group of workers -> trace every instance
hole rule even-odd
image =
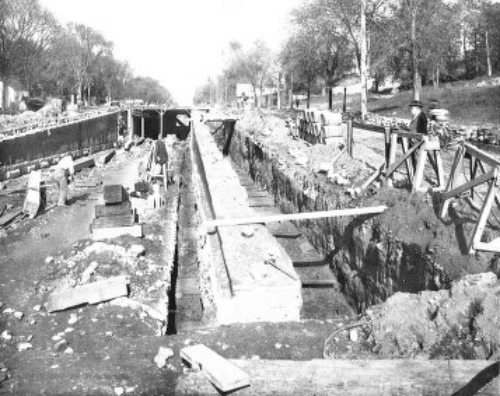
[[[67,155],[60,160],[54,168],[52,178],[57,183],[59,191],[58,197],[57,206],[62,207],[67,206],[68,183],[74,181],[75,169],[73,160],[71,155]],[[148,167],[154,172],[163,173],[166,175],[168,163],[168,152],[165,143],[162,139],[158,139],[155,143],[153,147],[152,153]]]

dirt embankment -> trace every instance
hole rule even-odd
[[[390,207],[386,212],[378,216],[368,216],[353,218],[339,218],[300,222],[299,226],[311,241],[329,257],[331,265],[352,305],[361,312],[372,305],[383,301],[396,292],[416,292],[428,289],[434,290],[450,287],[452,281],[468,273],[486,272],[492,265],[493,255],[485,254],[467,255],[465,246],[466,236],[471,224],[459,216],[448,224],[443,223],[436,215],[431,198],[421,194],[411,194],[401,189],[379,189],[354,198],[348,190],[364,181],[373,170],[363,160],[366,155],[374,155],[369,141],[361,143],[357,150],[358,155],[354,160],[345,155],[330,169],[326,171],[313,165],[318,162],[331,162],[343,144],[325,146],[312,146],[300,140],[294,140],[288,135],[283,121],[276,117],[252,113],[244,115],[237,124],[230,151],[232,159],[266,189],[273,192],[280,207],[285,212],[317,211],[353,207],[361,207],[384,204]],[[335,174],[339,174],[348,181],[341,183]],[[226,137],[219,133],[217,138],[223,142]],[[279,125],[271,131],[268,125]]]
[[[403,293],[396,293],[383,303],[371,307],[353,331],[360,345],[374,353],[378,358],[463,359],[497,359],[500,348],[500,334],[498,330],[500,322],[500,283],[495,274],[490,272],[473,275],[467,275],[460,280],[452,283],[450,290],[424,291],[417,294]],[[336,358],[341,337],[346,335],[338,333],[336,337],[329,337],[325,346],[325,357]]]

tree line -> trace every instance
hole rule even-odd
[[[216,81],[211,81],[197,91],[195,101],[206,101],[206,92],[219,92],[211,96],[230,102],[234,99],[234,84],[243,82],[251,84],[256,89],[265,85],[274,87],[280,91],[285,89],[290,93],[305,93],[309,99],[312,92],[316,92],[321,88],[327,88],[330,93],[330,107],[332,102],[332,88],[347,76],[354,74],[361,75],[362,95],[362,113],[366,113],[366,90],[371,89],[377,93],[385,81],[397,81],[402,89],[412,89],[414,99],[419,99],[422,85],[438,85],[443,82],[470,79],[483,75],[490,76],[500,69],[500,3],[489,0],[308,0],[292,11],[289,36],[278,53],[272,53],[260,40],[247,49],[236,43],[229,43],[230,55],[226,63],[226,67]],[[372,82],[371,86],[366,85],[368,80]],[[255,98],[257,106],[260,98]]]
[[[38,0],[0,0],[0,80],[8,85],[17,85],[28,91],[31,97],[40,97],[53,96],[69,98],[74,97],[77,102],[96,103],[126,98],[139,99],[149,102],[173,104],[173,99],[169,91],[156,80],[148,77],[134,76],[129,63],[115,59],[113,52],[113,44],[100,33],[84,24],[70,23],[64,26],[59,23],[51,12],[41,6]]]

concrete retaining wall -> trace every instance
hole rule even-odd
[[[118,118],[121,112],[115,112],[54,127],[20,136],[9,137],[0,141],[0,180],[16,177],[29,172],[34,169],[50,165],[66,154],[71,154],[76,157],[110,148],[117,141],[118,133]],[[126,120],[126,112],[122,115]]]
[[[270,265],[265,264],[267,260],[273,260],[276,264],[290,273],[295,273],[291,260],[281,247],[263,225],[252,226],[251,236],[243,236],[242,230],[248,231],[248,227],[237,226],[231,227],[219,227],[215,233],[207,234],[201,223],[200,245],[201,249],[200,273],[206,274],[203,282],[208,288],[207,279],[210,283],[210,296],[214,310],[215,323],[222,324],[245,322],[270,321],[274,322],[299,320],[302,303],[300,281],[292,279]],[[194,164],[193,171],[200,176],[196,179],[200,189],[207,191],[204,195],[211,203],[205,208],[208,216],[214,215],[218,218],[229,218],[256,215],[249,205],[246,190],[240,185],[238,177],[231,166],[229,158],[223,158],[206,126],[196,123],[193,135]]]

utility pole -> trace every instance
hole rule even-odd
[[[367,51],[366,28],[366,0],[362,0],[361,3],[361,43],[360,65],[361,83],[361,95],[360,99],[361,103],[361,117],[364,122],[367,112]]]

